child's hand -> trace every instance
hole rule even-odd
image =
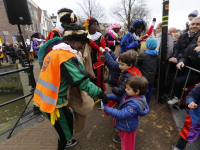
[[[100,109],[104,111],[104,107],[103,107]]]
[[[108,47],[104,47],[106,48],[104,49],[108,51],[110,49]]]
[[[192,101],[189,105],[188,103],[188,108],[193,109],[197,108],[199,106],[193,102]]]
[[[104,50],[101,46],[99,49],[99,51],[103,51]]]
[[[183,88],[185,92],[186,92],[190,89],[186,88],[184,89],[185,88]]]

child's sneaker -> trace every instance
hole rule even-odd
[[[166,102],[170,105],[173,105],[179,102],[179,99],[176,97],[175,97],[171,100],[170,100]]]
[[[121,140],[119,136],[118,135],[113,137],[113,141],[116,143],[121,143]]]
[[[116,150],[121,150],[121,143],[113,143],[113,149]]]
[[[172,150],[180,150],[182,149],[178,149],[175,145],[174,147],[173,145]]]

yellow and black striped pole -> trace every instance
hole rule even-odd
[[[167,50],[167,42],[168,26],[168,21],[169,15],[168,17],[169,11],[169,0],[163,0],[163,9],[162,26],[162,38],[161,45],[160,56],[161,60],[160,58],[159,73],[159,79],[158,96],[158,101],[159,103],[163,103],[164,99],[164,87],[165,81],[164,83],[165,79],[165,71]]]

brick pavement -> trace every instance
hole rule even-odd
[[[176,126],[170,109],[167,104],[158,104],[155,98],[155,93],[154,93],[149,106],[151,111],[144,117],[140,117],[140,123],[137,131],[136,142],[136,150],[170,150],[173,145],[175,145],[179,137],[178,130]],[[87,116],[85,128],[81,133],[79,133],[73,136],[78,139],[78,144],[68,150],[111,150],[112,144],[112,137],[117,134],[112,125],[112,121],[110,117],[104,116],[102,111],[98,110],[96,105],[90,114]],[[42,149],[47,150],[56,150],[57,144],[57,135],[54,129],[46,118],[42,123],[36,123],[34,126],[30,127],[22,132],[1,143],[0,144],[0,149],[5,150],[27,150],[31,149],[38,150]]]

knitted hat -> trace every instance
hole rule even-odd
[[[155,50],[158,44],[158,40],[155,38],[150,38],[145,42],[146,46],[150,49],[148,50]]]
[[[198,15],[198,11],[196,10],[192,12],[187,16],[190,17],[197,17]]]

